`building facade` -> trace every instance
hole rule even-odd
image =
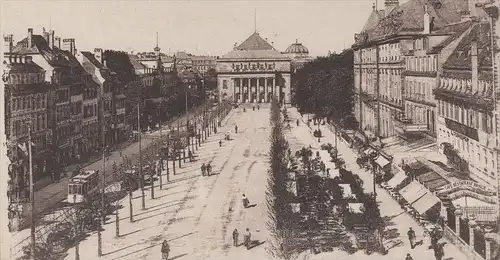
[[[411,0],[401,5],[397,0],[386,0],[384,12],[373,8],[372,13],[361,32],[355,36],[356,42],[353,46],[354,53],[355,103],[355,116],[358,120],[362,134],[372,140],[413,133],[435,133],[435,112],[432,94],[432,76],[437,74],[437,54],[427,54],[424,50],[428,40],[427,35],[452,23],[456,23],[461,21],[460,11],[468,9],[468,2],[464,0],[454,1],[448,0],[441,3]],[[435,41],[444,40],[438,37],[430,40]]]
[[[201,73],[201,75],[204,75],[211,69],[215,70],[217,57],[211,56],[193,56],[192,59],[192,64],[193,68]]]
[[[10,55],[4,64],[3,80],[5,84],[5,124],[6,136],[8,140],[8,153],[10,161],[12,162],[10,172],[12,172],[9,195],[10,202],[28,200],[29,180],[28,136],[29,126],[31,131],[32,154],[33,164],[33,177],[37,180],[46,176],[50,176],[50,169],[51,159],[50,146],[52,137],[52,133],[49,122],[51,85],[45,82],[45,71],[33,61],[31,56],[19,55],[21,56]]]
[[[4,37],[5,42],[5,46],[9,46],[10,52],[4,55],[4,61],[10,55],[26,55],[31,56],[32,61],[45,70],[44,81],[52,85],[52,90],[51,94],[48,98],[50,109],[48,116],[48,122],[52,132],[51,139],[51,151],[55,156],[54,160],[58,163],[52,165],[59,167],[81,160],[85,151],[94,149],[95,142],[93,142],[84,137],[83,132],[84,112],[84,103],[89,103],[83,98],[94,99],[84,94],[88,89],[92,88],[91,76],[86,72],[75,57],[76,53],[75,39],[63,39],[56,37],[54,31],[44,31],[40,36],[33,33],[33,29],[29,27],[27,37],[14,44],[12,36]],[[60,170],[52,170],[57,174]]]
[[[290,81],[291,65],[291,59],[278,51],[270,44],[257,34],[259,33],[254,33],[240,45],[234,48],[234,50],[221,57],[217,60],[217,73],[218,89],[220,94],[219,99],[231,99],[238,103],[255,102],[270,102],[273,95],[277,96],[281,102],[290,103],[291,99]]]
[[[438,86],[434,93],[438,103],[438,144],[449,143],[469,165],[470,177],[476,181],[489,185],[496,182],[497,165],[496,144],[495,134],[496,130],[493,113],[495,108],[493,94],[491,52],[491,39],[487,36],[490,30],[489,23],[476,22],[461,41],[456,49],[443,66],[443,71],[440,77]]]

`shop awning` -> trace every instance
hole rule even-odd
[[[419,199],[427,193],[427,189],[419,183],[415,181],[413,181],[399,192],[406,201],[410,204],[414,203],[415,201]]]
[[[434,191],[440,187],[441,187],[449,183],[447,180],[440,175],[433,171],[431,171],[424,174],[417,176],[417,179],[427,187],[430,191]]]
[[[433,194],[429,192],[428,191],[425,195],[413,203],[413,207],[418,213],[423,214],[440,202],[439,198],[438,198]]]
[[[378,164],[376,165],[378,165],[382,168],[386,167],[389,163],[390,165],[390,161],[385,158],[386,157],[380,156],[374,161]]]
[[[387,182],[388,186],[394,188],[402,183],[406,178],[407,177],[405,173],[401,171],[394,176]]]

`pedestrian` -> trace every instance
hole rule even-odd
[[[250,249],[251,243],[251,231],[250,233],[249,228],[247,228],[245,233],[244,236],[244,242],[247,249],[248,250]]]
[[[233,246],[236,246],[237,248],[238,244],[238,238],[239,234],[237,229],[234,229],[233,234],[232,232],[233,242]]]
[[[259,106],[258,104],[257,109],[260,110],[260,105]]]
[[[188,157],[191,163],[193,160],[193,154],[191,150],[188,150]]]
[[[237,135],[238,131],[238,127],[239,126],[235,125],[235,132]]]
[[[405,259],[406,260],[413,260],[413,259],[409,253],[407,253],[407,255]]]
[[[202,175],[203,176],[207,175],[206,174],[206,165],[203,163],[201,167]]]
[[[434,253],[436,260],[441,260],[444,255],[444,252],[443,245],[437,244],[434,248]]]
[[[297,126],[299,126],[299,119],[297,119],[296,122]]]
[[[415,245],[415,233],[411,226],[408,231],[407,233],[411,248],[412,249],[414,249]]]
[[[219,143],[219,147],[223,146],[222,145],[222,140],[220,140]]]
[[[253,107],[253,111],[255,111],[255,104]]]
[[[247,208],[249,204],[249,200],[248,199],[245,195],[245,194],[242,195],[243,199],[242,200],[244,208]]]
[[[210,176],[212,171],[212,167],[210,163],[208,163],[208,165],[206,167],[208,176]]]
[[[162,254],[162,260],[168,260],[169,252],[170,252],[170,248],[168,244],[167,240],[164,240],[162,244],[161,250]]]

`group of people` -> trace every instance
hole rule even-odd
[[[243,243],[245,246],[248,251],[251,247],[251,233],[249,230],[249,228],[246,228],[244,235],[243,239],[244,237]],[[239,246],[239,240],[238,242],[239,237],[239,233],[237,229],[234,229],[233,234],[232,232],[233,242],[233,246],[235,246],[235,247]]]
[[[444,244],[439,244],[439,240],[442,236],[438,229],[434,228],[431,232],[430,234],[431,240],[431,246],[434,252],[434,257],[435,255],[436,260],[441,260],[444,255]],[[411,248],[413,250],[416,246],[416,238],[415,231],[410,227],[407,233]],[[406,260],[413,260],[412,256],[408,253],[405,259]]]
[[[210,163],[209,162],[206,166],[205,163],[203,163],[201,167],[202,176],[210,176],[212,172],[212,167]]]

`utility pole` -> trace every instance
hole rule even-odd
[[[105,216],[104,212],[105,200],[105,192],[106,174],[105,169],[106,163],[106,159],[105,155],[106,151],[106,146],[103,146],[102,151],[103,168],[101,182],[101,216],[103,224],[105,224]]]
[[[30,228],[31,236],[31,260],[35,260],[36,256],[35,255],[36,251],[35,228],[35,215],[34,184],[32,168],[32,149],[31,142],[32,144],[31,137],[31,119],[28,123],[28,146],[29,168],[29,173],[30,187],[31,217],[31,230]]]
[[[145,200],[144,181],[144,176],[142,170],[142,142],[142,135],[140,123],[140,103],[137,104],[138,118],[138,129],[139,149],[139,177],[142,179],[140,180],[141,186],[141,196],[142,210],[145,210]]]
[[[188,152],[189,154],[190,148],[190,144],[189,127],[189,121],[188,104],[188,89],[190,89],[190,86],[188,86],[187,90],[186,88],[185,97],[186,115],[186,135]],[[186,162],[186,158],[185,151],[184,152],[184,162]]]

